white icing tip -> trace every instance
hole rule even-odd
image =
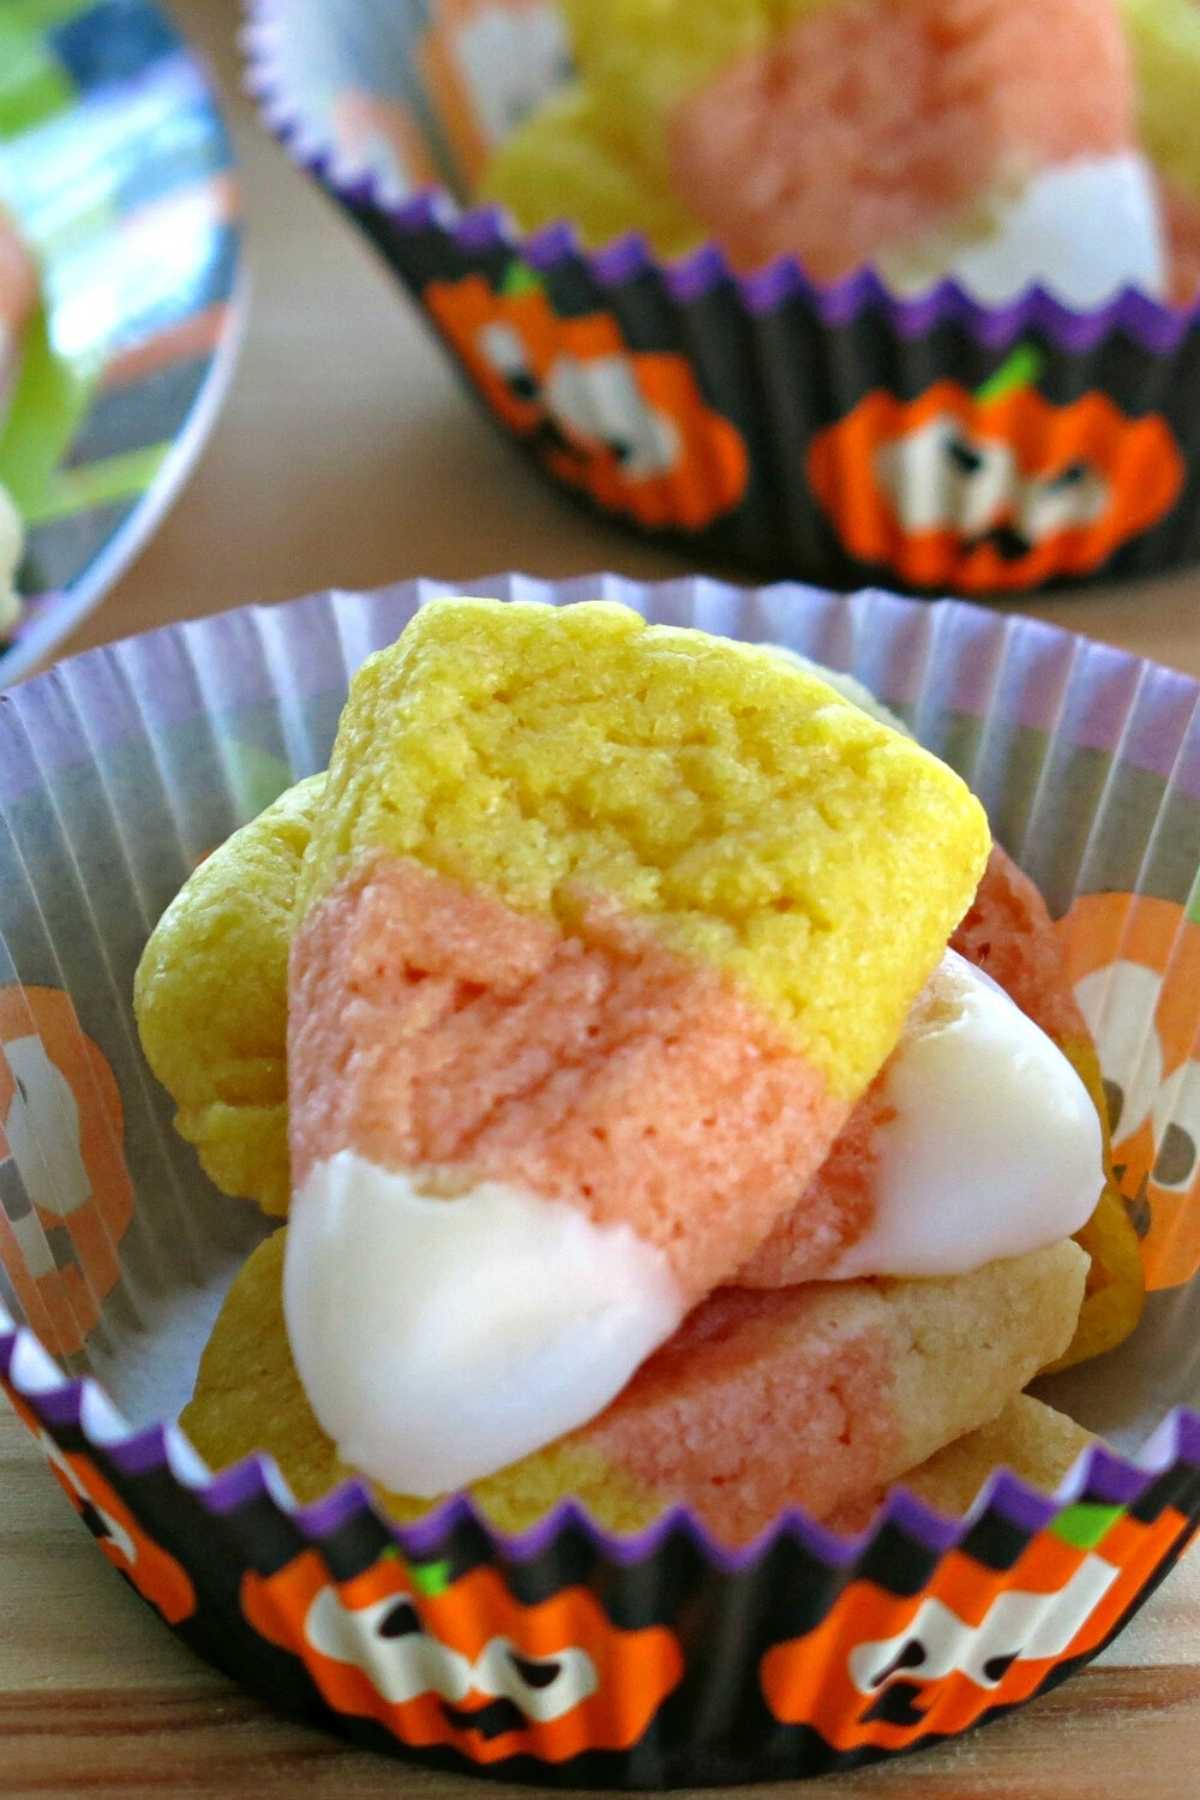
[[[978,303],[991,306],[1009,305],[1034,283],[1044,286],[1064,307],[1088,311],[1111,303],[1127,286],[1154,297],[1164,296],[1167,280],[1167,256],[1160,210],[1148,162],[1135,151],[1100,157],[1081,157],[1042,170],[1011,200],[997,202],[993,228],[986,236],[958,247],[936,240],[880,260],[888,282],[902,293],[930,285],[931,272],[954,277]]]
[[[883,1098],[896,1112],[876,1133],[872,1224],[829,1272],[832,1280],[872,1276],[943,1276],[968,1272],[994,1260],[1019,1256],[1069,1237],[1091,1217],[1104,1181],[1102,1131],[1095,1107],[1078,1073],[1050,1038],[1019,1009],[995,982],[949,950],[911,1013],[885,1076]]]
[[[578,1209],[499,1182],[456,1183],[444,1170],[435,1176],[391,1173],[346,1149],[314,1167],[292,1202],[285,1265],[285,1312],[295,1363],[317,1417],[346,1463],[396,1492],[431,1498],[489,1475],[589,1421],[613,1399],[646,1357],[678,1327],[684,1307],[664,1256],[624,1225],[597,1226]]]

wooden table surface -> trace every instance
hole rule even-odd
[[[479,420],[408,307],[358,238],[265,140],[237,95],[233,0],[176,0],[175,12],[217,65],[242,153],[254,288],[241,360],[225,409],[194,476],[159,533],[109,598],[65,648],[71,652],[173,620],[253,601],[275,601],[326,586],[367,587],[416,573],[459,579],[512,567],[550,576],[607,568],[643,577],[682,573],[682,563],[585,518],[541,483]],[[530,1791],[431,1774],[344,1747],[324,1734],[274,1716],[180,1647],[103,1562],[11,1414],[0,1408],[0,1795],[142,1795],[471,1796]],[[944,1800],[1191,1800],[1200,1790],[1200,1556],[1189,1558],[1103,1662],[1056,1693],[962,1743],[822,1785],[830,1796]],[[1027,605],[1025,610],[1200,674],[1200,575],[1187,574],[1132,591],[1103,591]]]

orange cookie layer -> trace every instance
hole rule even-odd
[[[748,1538],[799,1496],[817,1517],[904,1463],[906,1431],[895,1405],[896,1349],[882,1308],[860,1316],[859,1294],[841,1294],[815,1284],[766,1297],[745,1290],[719,1289],[643,1367],[612,1407],[581,1434],[581,1441],[639,1490],[689,1503],[717,1533],[735,1542]]]
[[[850,0],[800,19],[763,51],[735,62],[677,108],[670,127],[673,188],[743,266],[758,266],[782,254],[796,254],[818,280],[837,280],[884,250],[934,234],[972,202],[1071,157],[1112,155],[1134,145],[1134,90],[1128,52],[1116,9],[1087,0]]]
[[[951,947],[998,983],[1016,1004],[1074,1060],[1090,1040],[1070,984],[1062,948],[1042,895],[1001,847],[994,846],[973,904],[951,939]],[[821,1278],[842,1251],[858,1239],[870,1223],[873,1208],[872,1179],[876,1161],[876,1133],[895,1115],[884,1099],[890,1060],[852,1113],[829,1156],[797,1205],[781,1217],[737,1278],[748,1287],[785,1287]]]
[[[827,1158],[797,1204],[776,1221],[774,1227],[736,1277],[739,1283],[750,1288],[781,1288],[819,1279],[851,1245],[858,1241],[871,1224],[874,1212],[872,1183],[876,1160],[876,1133],[896,1115],[884,1094],[888,1064],[851,1114]]]
[[[730,1288],[716,1292],[640,1370],[609,1410],[572,1438],[639,1491],[688,1504],[721,1536],[739,1542],[759,1531],[786,1505],[801,1503],[816,1517],[825,1517],[854,1497],[888,1482],[994,1415],[1070,1339],[1082,1295],[1087,1258],[1068,1241],[961,1276],[934,1280],[820,1283],[763,1294]]]
[[[999,845],[994,845],[974,901],[950,940],[952,948],[995,980],[1027,1015],[1062,1047],[1088,1041],[1089,1033],[1072,988],[1061,943],[1042,894]]]
[[[544,1197],[576,1204],[598,1223],[626,1223],[666,1255],[689,1303],[704,1294],[759,1243],[792,1194],[811,1177],[848,1111],[806,1059],[721,973],[664,948],[645,928],[597,902],[585,908],[575,936],[406,861],[381,855],[343,880],[310,911],[294,939],[291,963],[291,1140],[294,1180],[300,1185],[314,1164],[348,1148],[387,1170],[435,1169],[511,1182]]]

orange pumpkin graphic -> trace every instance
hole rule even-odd
[[[785,1723],[812,1725],[830,1745],[845,1752],[866,1746],[903,1751],[927,1736],[960,1732],[992,1709],[1025,1700],[1038,1691],[1057,1664],[1097,1649],[1187,1529],[1184,1517],[1168,1508],[1151,1527],[1123,1514],[1104,1531],[1099,1550],[1069,1541],[1052,1530],[1039,1533],[1006,1576],[996,1578],[959,1551],[945,1557],[928,1586],[915,1596],[899,1598],[866,1579],[849,1583],[823,1622],[811,1632],[769,1650],[760,1665],[762,1688],[772,1714]],[[1070,1510],[1077,1516],[1098,1515],[1103,1522],[1109,1509],[1085,1506]]]
[[[979,592],[1026,588],[1063,574],[1082,575],[1099,569],[1118,548],[1162,519],[1180,496],[1185,476],[1184,459],[1169,426],[1160,415],[1129,418],[1104,393],[1092,392],[1065,407],[1052,403],[1032,385],[1041,369],[1037,354],[1022,348],[977,394],[944,380],[912,402],[878,390],[813,440],[808,457],[809,483],[847,551],[860,561],[890,568],[911,585]]]
[[[675,1635],[660,1627],[627,1631],[613,1626],[590,1591],[574,1587],[527,1608],[513,1598],[494,1569],[484,1567],[451,1582],[439,1564],[411,1570],[391,1555],[353,1580],[334,1585],[316,1552],[309,1550],[272,1577],[245,1576],[241,1600],[247,1619],[262,1636],[301,1657],[326,1701],[345,1714],[374,1718],[411,1746],[449,1745],[481,1764],[525,1753],[557,1764],[589,1748],[624,1749],[637,1742],[682,1673],[682,1656]]]
[[[169,1624],[178,1624],[196,1611],[195,1589],[182,1565],[147,1534],[118,1495],[86,1456],[63,1452],[45,1432],[29,1407],[20,1399],[8,1382],[0,1382],[17,1414],[39,1444],[65,1494],[97,1540],[102,1553],[160,1613]]]
[[[534,276],[516,269],[503,293],[497,294],[480,275],[431,284],[423,294],[434,317],[493,411],[521,438],[532,445],[547,468],[562,481],[585,491],[606,509],[630,515],[650,529],[676,525],[699,530],[738,504],[746,489],[749,465],[744,441],[733,423],[705,404],[686,358],[671,352],[630,352],[613,317],[601,312],[567,320],[554,313]]]
[[[54,988],[13,986],[0,989],[0,1258],[32,1327],[61,1355],[81,1349],[119,1275],[117,1247],[133,1215],[133,1191],[123,1154],[123,1108],[113,1073],[98,1046],[82,1032],[69,996]],[[5,1184],[3,1163],[9,1162],[18,1179]]]
[[[1080,897],[1060,925],[1075,994],[1098,1046],[1112,1125],[1114,1172],[1139,1233],[1148,1286],[1153,1290],[1187,1283],[1200,1265],[1200,929],[1175,902],[1145,896],[1111,893]]]

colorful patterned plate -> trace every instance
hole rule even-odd
[[[238,335],[238,195],[228,134],[204,71],[167,18],[147,0],[5,0],[0,9],[0,201],[17,220],[43,265],[43,307],[29,331],[20,373],[0,434],[0,472],[27,524],[28,542],[20,589],[30,600],[14,641],[0,648],[0,682],[12,681],[64,637],[101,598],[156,525],[182,482],[213,420],[231,372]]]

